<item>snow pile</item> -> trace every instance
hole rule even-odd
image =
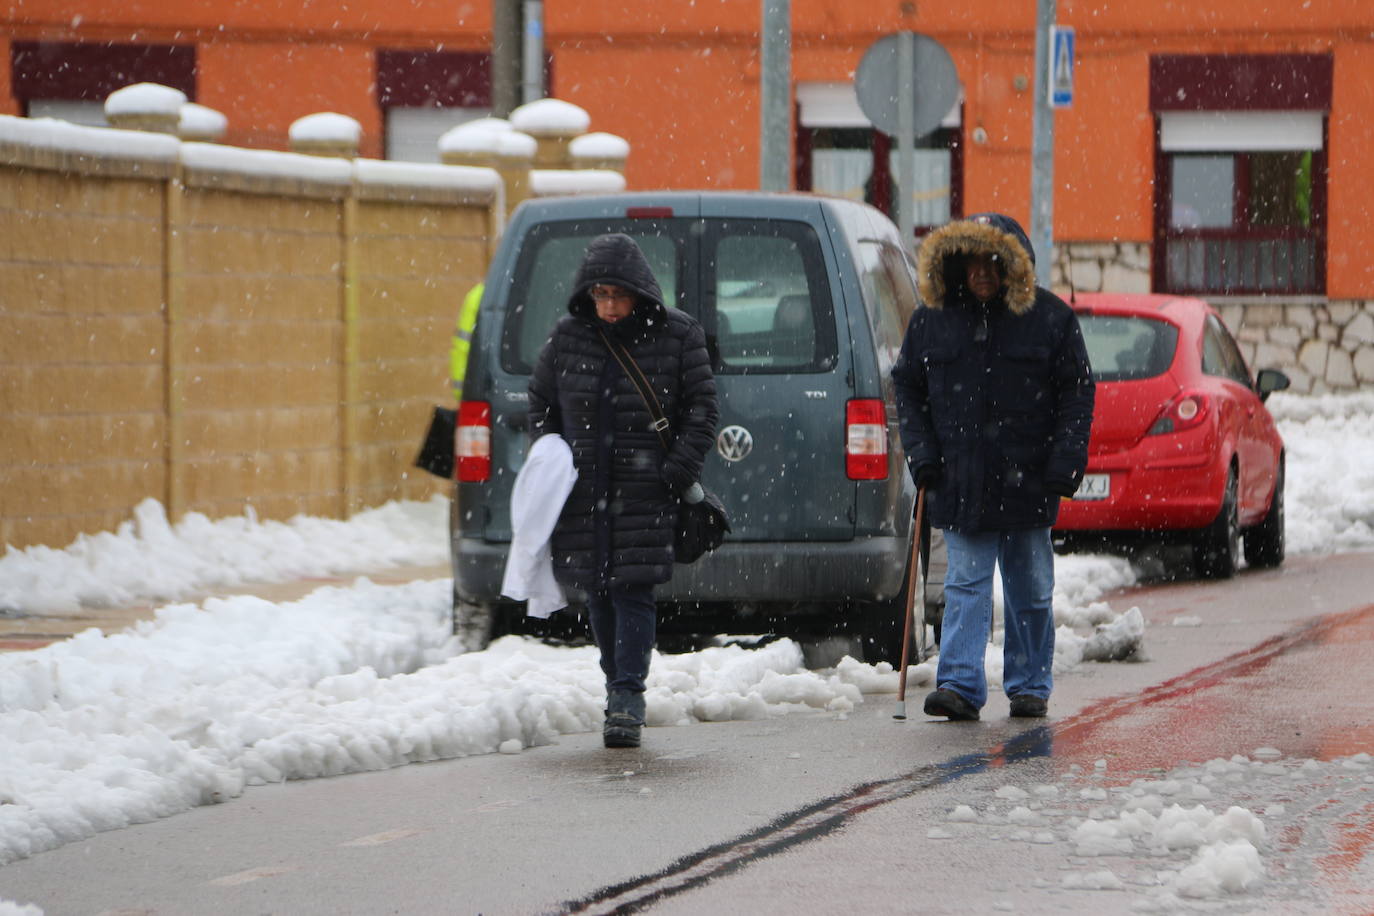
[[[148,132],[76,125],[56,118],[29,118],[0,115],[0,143],[36,149],[56,150],[77,155],[106,156],[169,163],[176,161],[183,145],[176,137]]]
[[[362,132],[361,124],[353,117],[333,112],[317,112],[297,119],[289,126],[288,135],[291,143],[333,143],[357,145],[360,141]]]
[[[499,173],[491,169],[467,166],[417,163],[383,160],[358,159],[354,161],[356,179],[361,186],[410,190],[419,189],[443,189],[478,192],[484,196],[493,196],[504,193]]]
[[[568,102],[552,98],[543,98],[526,103],[513,110],[509,120],[515,130],[535,135],[578,135],[586,132],[590,124],[590,116],[583,108]]]
[[[206,600],[203,608],[172,604],[126,633],[105,636],[93,629],[40,650],[0,656],[0,864],[111,829],[234,798],[249,785],[370,770],[472,754],[511,753],[601,726],[605,683],[595,648],[558,648],[515,637],[499,640],[483,652],[462,655],[450,632],[450,591],[447,579],[384,587],[362,580],[352,588],[324,588],[297,602],[278,605],[250,596]],[[829,672],[806,671],[798,644],[781,639],[757,650],[730,646],[653,659],[646,698],[649,725],[661,726],[806,713],[845,716],[870,691],[894,692],[897,674],[848,660]]]
[[[445,131],[440,137],[437,145],[440,153],[495,153],[500,146],[500,135],[514,130],[506,119],[488,117],[467,121]]]
[[[1369,460],[1374,448],[1374,391],[1350,394],[1317,396],[1275,395],[1267,402],[1287,447],[1286,534],[1289,552],[1323,553],[1374,548],[1374,461]]]
[[[1303,830],[1315,816],[1330,824],[1359,816],[1374,775],[1374,759],[1365,753],[1330,761],[1277,759],[1278,751],[1261,747],[1250,755],[1182,766],[1164,775],[1138,779],[1122,785],[1108,785],[1106,761],[1100,761],[1089,771],[1076,764],[1056,783],[1031,786],[1001,785],[982,803],[956,805],[947,815],[939,838],[959,840],[980,836],[1002,841],[1057,845],[1065,850],[1066,862],[1059,880],[1036,878],[1036,887],[1081,891],[1115,891],[1138,897],[1128,907],[1135,912],[1168,912],[1244,896],[1262,895],[1266,903],[1276,903],[1290,893],[1310,895],[1324,858],[1340,840]],[[1280,836],[1303,836],[1303,843],[1275,841]],[[1270,872],[1284,875],[1278,882]]]
[[[210,139],[218,139],[226,132],[228,124],[227,116],[218,111],[203,105],[188,102],[180,107],[179,117],[178,134],[184,137],[192,137]]]
[[[352,182],[354,169],[352,159],[320,157],[299,153],[257,149],[247,149],[208,143],[187,142],[181,145],[180,158],[186,169],[195,172],[308,182],[312,184],[344,188]]]
[[[300,516],[285,522],[259,521],[250,508],[244,515],[212,521],[201,513],[190,513],[172,526],[161,504],[150,498],[137,505],[133,520],[120,525],[116,531],[82,536],[63,551],[40,546],[20,550],[10,547],[0,559],[0,613],[59,615],[87,607],[114,606],[147,600],[174,601],[207,589],[256,582],[268,583],[407,565],[443,564],[448,559],[448,500],[437,497],[427,502],[397,502],[359,513],[346,521]]]
[[[171,116],[178,116],[183,106],[189,103],[186,95],[180,90],[160,84],[148,82],[139,82],[116,90],[107,97],[104,106],[106,116],[112,118],[123,115],[156,114]]]
[[[573,159],[626,159],[629,153],[629,143],[623,137],[605,132],[594,132],[577,137],[569,144],[569,153]]]
[[[623,192],[626,187],[625,177],[617,171],[598,169],[557,169],[553,170],[535,169],[530,174],[530,193],[536,197],[584,194],[605,194]]]
[[[363,771],[462,755],[510,753],[599,727],[604,703],[604,680],[594,647],[566,648],[508,636],[481,653],[462,654],[450,631],[450,580],[442,579],[387,587],[361,579],[351,588],[321,588],[300,601],[277,605],[254,596],[206,599],[202,605],[169,605],[128,631],[107,636],[93,629],[40,650],[0,656],[0,864],[111,829],[230,799],[250,785]],[[446,502],[395,504],[343,523],[317,519],[262,524],[246,518],[211,522],[197,516],[171,527],[155,502],[142,507],[136,524],[79,542],[85,578],[68,583],[72,601],[142,582],[159,582],[166,591],[203,584],[214,571],[296,574],[306,561],[355,566],[349,543],[365,543],[369,560],[393,556],[416,559],[416,530],[428,530],[440,546]],[[756,649],[727,644],[684,655],[656,655],[645,698],[651,727],[803,714],[846,716],[870,693],[893,694],[899,675],[887,664],[872,666],[847,658],[828,671],[807,671],[799,645],[783,638]],[[32,577],[72,572],[62,551],[11,553],[4,562]],[[932,682],[935,662],[931,659],[909,670],[909,686]],[[1063,627],[1062,643],[1090,642]],[[989,651],[989,664],[1000,674],[1000,652]],[[1087,653],[1057,659],[1058,670]]]

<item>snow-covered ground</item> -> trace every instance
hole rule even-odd
[[[230,799],[250,785],[374,769],[469,754],[513,753],[599,726],[605,694],[594,648],[558,648],[516,638],[501,639],[485,652],[464,655],[449,634],[450,582],[438,580],[383,587],[360,578],[351,588],[323,588],[299,601],[278,605],[248,595],[164,606],[153,619],[120,634],[89,631],[39,650],[0,657],[0,864],[107,830]],[[283,523],[191,516],[171,526],[157,503],[146,501],[119,531],[84,537],[65,549],[9,550],[0,561],[0,613],[63,614],[82,606],[180,598],[213,588],[405,564],[441,564],[446,558],[447,503],[396,503],[343,521],[302,518]],[[1292,785],[1285,773],[1329,767],[1370,780],[1368,761],[1225,761],[1181,766],[1177,792],[1144,786],[1063,830],[1038,832],[1073,849],[1186,849],[1193,858],[1154,889],[1161,895],[1216,895],[1245,891],[1262,875],[1266,806],[1260,798],[1241,811],[1205,808],[1207,778],[1267,766],[1276,785]],[[895,692],[897,673],[846,659],[833,669],[806,670],[799,645],[783,639],[759,648],[728,645],[653,659],[648,694],[648,722],[659,727],[820,711],[843,716],[871,695]],[[1288,544],[1292,554],[1374,547],[1374,392],[1342,396],[1275,396],[1269,403],[1288,445]],[[1104,593],[1134,581],[1134,570],[1122,559],[1070,555],[1056,559],[1057,676],[1069,676],[1084,659],[1108,660],[1148,642],[1138,610],[1116,611],[1103,600]],[[909,672],[915,686],[931,680],[933,661]],[[972,824],[998,821],[971,801]],[[989,652],[989,677],[1000,680],[1000,652]],[[1090,874],[1073,880],[1108,882]]]

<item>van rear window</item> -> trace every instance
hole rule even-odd
[[[565,314],[575,275],[590,240],[606,232],[623,232],[633,237],[643,250],[664,293],[666,303],[691,314],[703,323],[718,374],[828,372],[838,361],[835,320],[819,242],[809,224],[795,221],[667,218],[552,222],[535,226],[524,241],[512,276],[501,337],[501,366],[509,373],[528,374],[556,322]]]
[[[603,220],[592,222],[557,222],[538,225],[530,231],[520,252],[506,307],[506,320],[502,336],[502,367],[510,373],[528,374],[557,321],[565,314],[576,273],[590,241],[603,234],[620,231],[633,237],[643,251],[670,307],[683,307],[687,220]]]

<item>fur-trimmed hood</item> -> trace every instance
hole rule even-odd
[[[1007,306],[1014,314],[1024,314],[1034,305],[1036,293],[1034,254],[1029,240],[1021,226],[1012,218],[998,213],[979,213],[962,220],[951,222],[927,235],[919,248],[917,261],[918,289],[923,305],[929,308],[941,308],[948,304],[952,295],[965,288],[964,258],[972,254],[995,255],[1005,268],[1003,294]]]

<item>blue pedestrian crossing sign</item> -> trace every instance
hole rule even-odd
[[[1056,108],[1072,105],[1074,88],[1074,31],[1073,27],[1051,26],[1050,33],[1049,73],[1047,83],[1050,106]]]

